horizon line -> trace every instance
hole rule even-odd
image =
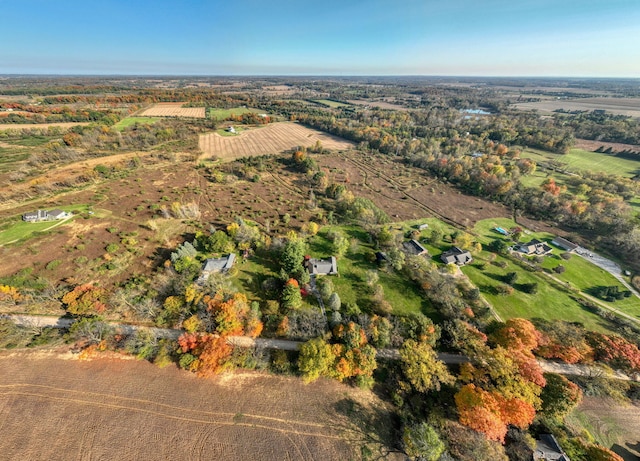
[[[528,79],[578,79],[635,80],[640,80],[639,76],[601,76],[539,75],[458,75],[452,74],[448,75],[440,74],[303,74],[271,74],[267,73],[263,74],[182,74],[160,73],[141,74],[134,73],[130,74],[124,73],[0,73],[0,77],[125,77],[130,78],[134,77],[143,78],[153,77],[158,78],[264,78],[268,77],[289,78],[369,78],[373,77],[380,78],[455,78],[472,79],[476,78],[487,79],[511,79],[515,78]]]

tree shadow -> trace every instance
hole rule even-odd
[[[617,444],[614,444],[611,448],[611,450],[620,456],[626,461],[637,461],[639,458],[638,454],[640,454],[640,442],[637,442],[633,445],[629,443],[626,443],[626,446],[630,448],[636,452],[634,453],[627,448]]]
[[[399,428],[402,426],[399,417],[396,413],[383,408],[368,406],[367,407],[352,399],[347,397],[340,400],[334,404],[335,411],[346,418],[340,418],[335,427],[343,430],[345,439],[355,446],[359,446],[364,458],[372,460],[387,460],[391,453],[402,453],[396,442],[400,440]]]

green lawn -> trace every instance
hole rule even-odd
[[[162,119],[155,117],[128,117],[123,119],[114,126],[116,130],[121,131],[130,126],[137,124],[153,124]]]
[[[35,223],[30,223],[22,221],[21,217],[16,217],[6,220],[0,224],[0,246],[15,241],[24,240],[31,237],[37,233],[44,231],[55,226],[59,225],[62,221],[51,221]],[[60,209],[71,212],[80,212],[86,210],[86,205],[76,205],[70,206],[57,207]]]
[[[25,160],[29,158],[30,152],[28,148],[22,147],[12,147],[8,148],[4,147],[0,147],[0,173],[14,171],[16,164]]]
[[[544,241],[554,248],[553,254],[545,258],[542,267],[550,271],[559,265],[563,265],[567,270],[562,274],[550,273],[563,282],[569,282],[570,286],[585,292],[596,286],[618,286],[621,290],[627,291],[612,275],[584,258],[574,255],[567,262],[558,256],[566,251],[550,243],[555,235],[545,232],[531,232],[523,235],[521,241],[526,242],[534,238]],[[511,240],[492,230],[497,226],[508,229],[517,225],[513,220],[506,218],[499,218],[485,220],[478,222],[475,229],[480,236],[479,240],[484,244],[489,243],[499,237],[511,244]],[[612,303],[603,301],[608,305],[640,318],[640,299],[632,296]]]
[[[222,120],[229,118],[231,116],[235,116],[253,112],[255,113],[260,112],[256,109],[251,109],[244,107],[238,107],[236,108],[225,109],[211,108],[207,108],[207,118]]]
[[[538,163],[551,160],[563,163],[569,171],[585,170],[629,177],[634,176],[636,171],[640,168],[640,162],[628,159],[617,157],[611,155],[587,151],[580,149],[573,148],[566,154],[557,154],[541,150],[527,148],[522,152],[521,156],[535,160]]]
[[[225,128],[216,130],[216,133],[220,135],[221,136],[231,137],[236,136],[242,132],[247,130],[243,128],[238,126],[234,126],[235,133],[230,132]]]
[[[338,229],[345,233],[348,238],[356,242],[346,254],[338,259],[339,276],[335,276],[331,279],[341,299],[343,305],[349,303],[355,303],[365,308],[370,301],[370,290],[365,281],[367,270],[378,270],[379,283],[384,289],[385,298],[393,307],[393,313],[397,315],[407,315],[420,312],[433,318],[438,318],[437,313],[423,297],[417,287],[410,281],[390,268],[379,270],[374,260],[375,251],[372,245],[366,241],[366,233],[358,227],[346,226],[335,226],[324,228],[309,241],[310,255],[314,257],[325,258],[331,256],[331,244],[326,235],[330,229]]]

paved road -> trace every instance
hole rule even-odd
[[[298,350],[302,342],[298,341],[263,338],[252,338],[244,336],[233,336],[228,338],[228,342],[233,345],[243,347],[261,347],[269,349],[277,349],[293,351]],[[48,316],[12,315],[0,314],[0,318],[8,318],[20,325],[40,328],[44,327],[67,328],[73,323],[72,319]],[[538,363],[545,372],[550,372],[569,375],[594,376],[600,376],[605,372],[600,368],[587,365],[575,364],[566,364],[546,361],[538,359]],[[141,328],[147,328],[155,333],[157,337],[176,339],[185,331],[174,329],[151,328],[113,322],[108,323],[113,326],[120,328],[123,332],[132,333]],[[438,358],[445,363],[451,365],[469,362],[469,358],[461,355],[446,353],[438,353]],[[397,349],[379,349],[376,357],[394,360],[399,359],[399,353]],[[624,380],[631,380],[640,381],[640,374],[630,377],[615,370],[613,377]]]
[[[575,250],[578,256],[583,258],[613,275],[620,283],[632,292],[635,296],[640,298],[640,293],[624,279],[621,267],[616,263],[604,257],[583,248],[579,248]]]

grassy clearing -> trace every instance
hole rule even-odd
[[[585,326],[597,329],[602,323],[599,317],[584,310],[567,292],[556,287],[544,275],[527,271],[503,256],[498,256],[494,262],[498,264],[508,264],[504,270],[492,264],[486,264],[485,269],[481,271],[476,263],[463,270],[481,290],[500,314],[506,317],[518,316],[546,318],[550,320],[559,319],[584,322]],[[573,255],[567,262],[558,256],[565,251],[551,244],[554,235],[544,232],[527,232],[520,240],[526,243],[534,238],[546,242],[555,249],[553,254],[546,257],[541,265],[544,270],[570,286],[584,292],[596,286],[617,286],[622,290],[626,290],[612,275],[577,255]],[[514,243],[510,239],[493,230],[497,226],[508,229],[517,225],[513,220],[506,218],[499,218],[480,221],[475,227],[478,240],[485,246],[498,238],[510,244]],[[539,291],[535,296],[520,292],[516,289],[512,295],[503,296],[493,293],[493,287],[501,283],[501,278],[508,272],[518,272],[517,284],[538,282]],[[640,317],[640,301],[636,296],[611,303],[604,303],[630,314]],[[556,274],[551,270],[559,265],[563,265],[567,270],[562,274]],[[487,261],[490,256],[490,252],[482,251],[477,259]]]
[[[67,221],[51,221],[32,223],[22,221],[21,217],[16,217],[6,220],[0,224],[0,245],[4,245],[12,242],[25,240],[32,237],[36,234],[58,226]],[[78,213],[87,210],[87,205],[73,205],[73,206],[58,207],[64,211]]]
[[[213,119],[222,120],[226,119],[232,116],[236,116],[251,112],[256,113],[259,111],[255,109],[251,109],[244,107],[238,107],[236,108],[225,109],[211,108],[207,108],[207,118]]]
[[[137,124],[153,124],[162,119],[155,117],[126,117],[119,122],[114,126],[116,130],[121,131],[130,126]]]
[[[315,103],[326,106],[331,108],[350,107],[352,105],[336,101],[325,99],[319,99],[317,100],[313,100]]]
[[[216,130],[215,132],[221,136],[231,137],[239,135],[241,132],[246,131],[246,128],[243,128],[238,126],[234,126],[234,128],[235,132],[231,132],[229,131],[225,128]]]
[[[57,137],[39,135],[30,135],[22,137],[15,139],[10,139],[2,142],[14,145],[28,147],[32,147],[41,146],[49,142]]]
[[[17,147],[15,148],[10,148],[0,147],[0,173],[4,173],[12,171],[15,169],[15,165],[28,159],[30,154],[29,150],[26,148]]]
[[[636,171],[640,168],[640,162],[632,160],[601,153],[591,152],[584,150],[575,148],[570,150],[567,154],[557,154],[541,150],[531,149],[525,149],[520,156],[533,159],[537,162],[556,161],[566,165],[567,170],[572,171],[585,170],[629,177],[634,176]]]
[[[360,228],[348,226],[335,226],[324,228],[315,236],[309,240],[310,256],[324,258],[331,256],[331,243],[328,238],[329,230],[335,230],[342,231],[351,241],[351,247],[343,257],[338,258],[338,265],[339,275],[331,279],[341,299],[343,305],[350,303],[354,303],[366,308],[370,300],[370,289],[365,282],[367,270],[378,270],[379,283],[384,289],[385,298],[393,307],[393,313],[397,315],[407,315],[420,312],[433,318],[437,318],[437,313],[422,296],[417,287],[403,276],[390,269],[379,269],[375,262],[373,246],[367,242],[366,233]]]

